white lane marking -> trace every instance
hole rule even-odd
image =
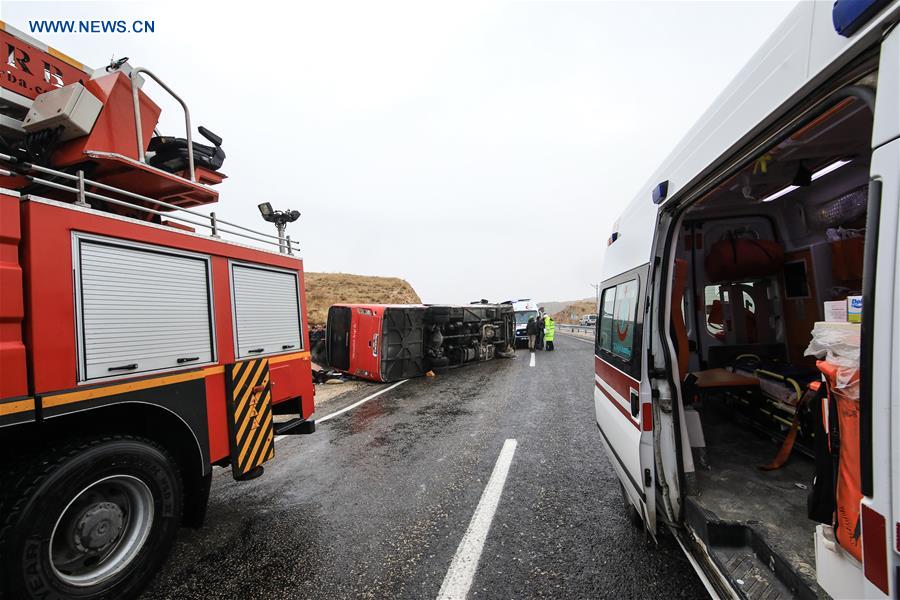
[[[408,378],[395,383],[392,385],[368,396],[359,401],[316,420],[317,425],[318,424],[322,423],[353,409],[373,399],[378,396],[391,390],[408,381]],[[287,436],[285,435],[280,435],[275,437],[275,442]]]
[[[530,362],[529,366],[531,367],[535,367],[535,360],[536,362],[535,356],[536,356],[535,352],[531,352],[530,355]]]
[[[462,540],[459,545],[438,594],[438,600],[464,600],[472,584],[491,523],[497,508],[517,444],[516,439],[506,439],[493,471]]]

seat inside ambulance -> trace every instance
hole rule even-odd
[[[813,356],[806,356],[815,323],[825,320],[825,302],[841,302],[861,294],[872,123],[872,92],[862,85],[855,88],[858,93],[839,96],[803,124],[796,127],[691,206],[683,215],[677,237],[672,285],[671,338],[676,351],[687,434],[692,450],[685,470],[685,519],[705,535],[713,556],[735,580],[757,582],[756,597],[769,593],[815,598],[825,594],[815,583],[814,532],[818,521],[831,521],[834,514],[833,484],[820,480],[816,497],[809,501],[817,468],[828,470],[835,460],[822,451],[823,435],[816,436],[817,424],[821,422],[820,371]]]

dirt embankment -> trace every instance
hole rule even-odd
[[[345,303],[401,304],[420,303],[420,298],[408,282],[399,278],[356,275],[343,273],[318,273],[306,272],[304,276],[308,318],[310,324],[322,324],[326,322],[328,308],[334,304]]]
[[[596,306],[594,300],[581,300],[570,303],[561,310],[552,315],[554,320],[559,323],[572,324],[579,324],[580,320],[583,315],[596,313]]]

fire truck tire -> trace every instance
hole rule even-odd
[[[632,526],[637,527],[642,527],[643,521],[639,512],[629,498],[623,485],[620,481],[620,488],[625,514]]]
[[[159,567],[172,545],[181,521],[183,506],[183,485],[176,461],[162,448],[150,440],[129,436],[106,436],[64,444],[17,464],[3,473],[0,495],[0,599],[34,598],[59,599],[66,598],[100,600],[135,597]]]

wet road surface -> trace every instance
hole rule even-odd
[[[567,336],[558,336],[556,352],[538,352],[531,368],[527,350],[519,350],[518,360],[497,360],[407,382],[321,424],[313,436],[287,436],[276,443],[276,457],[259,480],[237,483],[224,468],[215,471],[207,523],[201,530],[181,529],[176,547],[142,598],[436,598],[507,438],[518,441],[468,596],[472,598],[705,598],[706,592],[673,539],[664,535],[657,546],[629,523],[622,508],[618,482],[601,445],[594,420],[592,344]],[[358,389],[322,406],[320,418],[355,403],[387,385]]]

